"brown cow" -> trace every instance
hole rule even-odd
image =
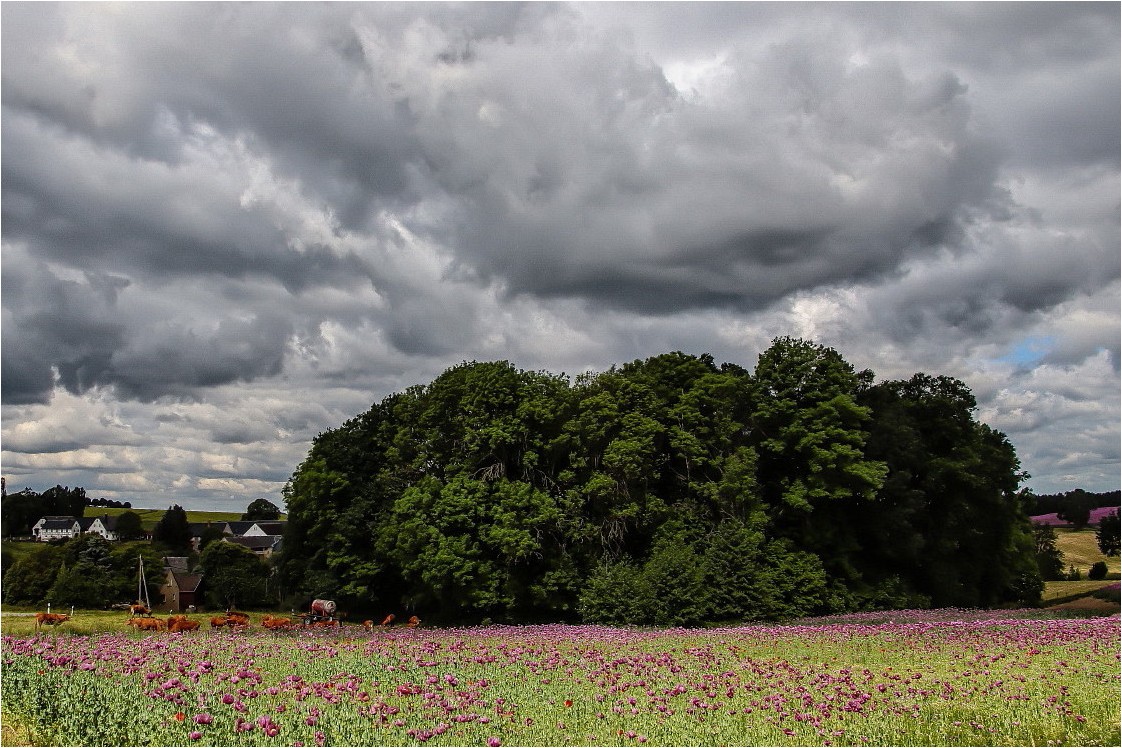
[[[130,618],[136,616],[149,616],[152,612],[145,606],[139,602],[129,606]]]
[[[420,624],[420,620],[415,614],[408,619],[406,626],[410,628],[415,628]]]
[[[185,617],[174,616],[168,619],[167,627],[170,633],[184,632],[197,630],[200,626],[199,622],[186,619]]]
[[[210,622],[211,628],[218,628],[230,625],[229,619],[224,616],[211,617]]]
[[[262,625],[266,628],[270,630],[284,629],[291,628],[293,625],[292,619],[287,617],[275,617],[267,614],[262,621]]]
[[[228,611],[225,616],[227,620],[227,625],[242,626],[247,626],[251,623],[248,615],[244,613],[233,611]]]
[[[340,621],[336,620],[320,620],[312,623],[312,627],[340,627]]]
[[[391,625],[395,619],[395,615],[391,613],[384,618],[380,625],[384,628]]]
[[[56,614],[40,612],[35,614],[36,624],[36,630],[44,625],[56,626],[70,619],[70,616],[65,614]]]
[[[166,623],[162,620],[151,617],[139,617],[128,620],[128,624],[135,626],[138,630],[145,631],[160,631],[167,628]]]

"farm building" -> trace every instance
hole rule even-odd
[[[31,531],[34,539],[43,542],[48,542],[52,540],[67,539],[80,536],[82,529],[78,519],[72,516],[45,516],[37,521],[33,526]]]
[[[120,539],[116,531],[117,517],[115,516],[101,515],[103,516],[90,518],[86,517],[77,520],[80,525],[83,533],[93,533],[98,534],[107,540],[114,541]]]
[[[193,606],[199,606],[202,602],[201,589],[203,578],[201,574],[194,574],[188,573],[188,559],[184,557],[164,557],[165,582],[159,589],[163,596],[164,605],[169,609],[178,612],[182,612]]]

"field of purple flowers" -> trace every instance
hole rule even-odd
[[[3,636],[3,708],[32,730],[35,742],[52,745],[467,745],[1119,745],[1120,626],[1117,618],[1039,620],[898,612],[892,621],[859,622],[657,631],[555,625],[367,632],[352,626],[340,632],[138,634]]]

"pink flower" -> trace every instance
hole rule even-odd
[[[489,737],[486,744],[492,748],[496,748],[501,745],[500,739],[496,737]]]
[[[202,732],[195,730],[197,731],[191,731],[188,736],[190,740],[199,740],[202,736]]]

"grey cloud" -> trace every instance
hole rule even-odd
[[[47,434],[63,400],[121,402],[156,456],[205,453],[208,461],[119,474],[109,484],[218,495],[225,483],[192,484],[190,474],[233,476],[224,454],[267,482],[291,472],[307,440],[394,390],[427,380],[461,359],[507,358],[529,368],[577,371],[680,348],[747,365],[775,335],[801,334],[838,347],[853,363],[905,376],[916,370],[960,375],[1017,430],[1018,447],[1058,477],[1065,457],[1042,449],[1049,433],[1070,434],[1090,398],[1117,403],[1118,341],[1119,7],[1107,4],[827,4],[745,3],[191,4],[9,3],[2,6],[3,393],[6,437],[25,424]],[[1090,378],[1087,401],[1065,395],[1051,422],[1043,395],[1020,414],[997,393],[1060,385],[1030,378],[1042,366]],[[1001,359],[1028,337],[1051,341],[1041,359],[1011,369]],[[97,480],[83,459],[61,451],[51,481]],[[1105,437],[1090,435],[1069,464],[1091,465]],[[244,429],[246,398],[261,412],[260,429]],[[229,418],[203,417],[219,401]],[[292,441],[271,448],[264,434]]]

